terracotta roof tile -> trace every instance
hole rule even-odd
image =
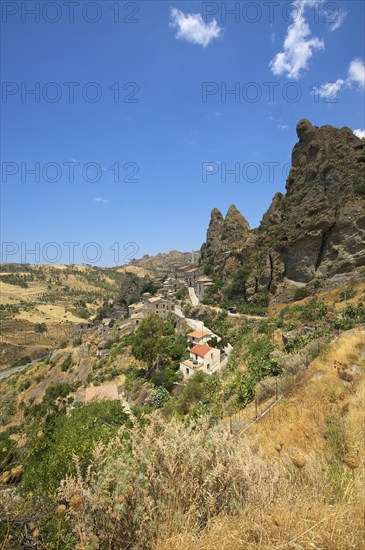
[[[191,348],[190,352],[192,353],[200,356],[203,357],[213,349],[212,347],[205,345],[198,344]]]
[[[195,338],[202,338],[203,336],[207,336],[212,334],[211,332],[207,331],[194,331],[186,335]]]

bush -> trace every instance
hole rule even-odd
[[[302,300],[310,295],[310,294],[309,290],[304,287],[303,287],[295,289],[294,298],[295,301],[299,301]]]
[[[302,337],[298,336],[295,336],[286,342],[284,348],[287,353],[298,353],[303,346],[305,345],[306,341],[307,340]]]
[[[188,288],[186,287],[181,287],[176,293],[176,298],[179,300],[184,300],[188,298]]]
[[[274,376],[280,374],[280,369],[277,360],[271,357],[271,353],[275,350],[275,345],[270,340],[268,336],[263,336],[263,337],[255,340],[251,340],[248,345],[248,352],[247,356],[248,368],[249,373],[256,382],[267,376]]]
[[[177,408],[180,413],[184,415],[188,413],[193,405],[196,405],[199,400],[201,400],[204,394],[204,384],[207,378],[207,375],[201,371],[197,371],[191,376],[183,390],[178,399]]]
[[[37,323],[34,329],[36,333],[40,333],[42,334],[46,332],[47,332],[48,329],[46,323]]]
[[[170,398],[170,394],[169,393],[165,388],[160,386],[153,389],[150,394],[147,400],[147,403],[153,407],[157,409],[157,408],[161,408]]]
[[[69,367],[73,365],[73,361],[72,356],[70,353],[65,360],[61,363],[61,371],[64,372],[68,371]]]
[[[357,293],[357,290],[351,287],[349,287],[345,290],[340,292],[339,297],[341,301],[349,300],[355,297]]]
[[[19,387],[19,391],[22,392],[28,389],[31,385],[31,380],[32,379],[28,378],[24,380],[23,380],[20,385]]]
[[[155,375],[151,378],[151,382],[156,386],[161,386],[167,390],[167,391],[171,391],[176,383],[180,380],[181,376],[180,374],[170,367],[161,367]]]
[[[32,360],[30,356],[22,356],[24,357],[20,357],[11,362],[11,367],[22,366],[27,364],[31,362]]]
[[[73,457],[78,456],[81,470],[84,474],[91,459],[93,450],[97,442],[107,442],[117,431],[127,418],[125,414],[121,409],[119,401],[105,401],[101,403],[93,403],[81,407],[73,411],[70,416],[50,416],[43,425],[34,425],[29,436],[33,452],[23,461],[24,471],[22,482],[22,488],[27,491],[51,494],[55,492],[62,478],[76,472]],[[44,434],[44,438],[39,440],[36,435],[40,428]]]
[[[153,414],[148,424],[143,428],[135,424],[129,438],[123,437],[104,448],[93,462],[89,474],[76,476],[63,482],[59,494],[60,499],[68,504],[75,531],[81,534],[84,545],[89,548],[96,532],[101,548],[151,548],[159,531],[166,532],[167,525],[178,525],[182,528],[188,516],[194,519],[197,525],[202,526],[220,514],[236,514],[240,502],[249,501],[255,493],[262,461],[260,454],[254,454],[247,444],[236,445],[230,438],[228,430],[220,433],[212,431],[207,420],[202,420],[189,426],[174,420],[166,424],[160,416]],[[80,508],[76,509],[72,504],[75,493],[79,496]],[[80,513],[83,520],[80,524]]]
[[[359,183],[354,186],[354,191],[355,195],[361,196],[365,196],[365,183],[363,182]]]
[[[145,377],[146,373],[146,371],[140,367],[134,362],[133,362],[125,369],[124,373],[126,378],[125,381],[125,388],[127,392],[129,392],[133,391],[133,389],[137,380],[140,380]]]
[[[300,307],[300,312],[299,316],[302,321],[315,321],[320,320],[324,318],[328,311],[328,306],[324,303],[316,299],[312,299],[309,303],[305,305]]]

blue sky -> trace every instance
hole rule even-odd
[[[2,261],[24,261],[44,263],[54,257],[61,263],[68,263],[70,255],[66,242],[74,242],[75,262],[97,261],[98,265],[120,264],[133,253],[138,257],[163,251],[199,249],[204,239],[212,208],[217,207],[224,213],[233,202],[255,228],[277,191],[285,191],[285,175],[296,138],[295,126],[302,117],[317,125],[349,126],[354,130],[364,131],[364,3],[359,1],[333,2],[306,0],[267,3],[259,2],[226,2],[226,8],[241,7],[235,14],[224,13],[221,2],[74,2],[74,16],[63,2],[26,2],[37,10],[33,15],[24,11],[23,2],[2,2],[2,180]],[[24,250],[39,246],[40,254],[24,258]],[[109,248],[118,243],[119,257]],[[98,243],[94,250],[87,245],[92,242]],[[26,171],[36,169],[36,177]],[[35,88],[35,95],[25,93]],[[81,251],[86,246],[88,258]]]

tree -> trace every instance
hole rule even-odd
[[[136,275],[134,273],[126,272],[124,278],[119,296],[118,295],[117,303],[120,305],[124,305],[128,306],[132,303],[139,301],[141,294],[142,286],[142,282],[140,278]]]
[[[170,367],[166,366],[159,369],[157,373],[151,378],[151,381],[156,387],[161,386],[165,388],[166,390],[171,391],[176,383],[181,379],[181,373],[177,372]]]
[[[233,299],[240,299],[243,297],[246,302],[247,297],[246,294],[246,286],[247,280],[252,270],[252,266],[248,263],[238,268],[233,274],[231,284],[227,290],[227,294],[228,298]]]
[[[135,338],[132,347],[132,352],[135,357],[146,362],[149,368],[156,362],[157,358],[160,366],[179,361],[185,354],[187,347],[186,337],[175,332],[174,326],[171,322],[163,320],[157,314],[152,314],[144,319],[135,334]]]
[[[135,357],[144,361],[147,363],[148,367],[152,366],[160,353],[163,356],[166,352],[166,340],[164,337],[164,332],[167,328],[168,323],[165,323],[160,317],[155,314],[152,314],[143,320],[135,335],[135,341],[132,347],[132,352]]]
[[[148,292],[152,295],[155,295],[158,289],[158,287],[151,279],[143,284],[141,291],[141,294]]]

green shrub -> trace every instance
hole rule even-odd
[[[72,356],[70,353],[65,360],[61,363],[61,371],[64,372],[68,371],[69,367],[73,365],[73,361]]]
[[[48,329],[46,323],[37,323],[34,328],[35,332],[43,334],[43,333],[47,332]]]
[[[324,303],[316,299],[312,299],[309,303],[305,305],[300,307],[300,312],[299,316],[302,321],[317,321],[324,318],[328,311],[328,306]]]
[[[303,346],[304,346],[306,342],[305,338],[299,336],[295,336],[289,340],[285,343],[284,348],[287,353],[298,353]]]
[[[339,297],[341,301],[349,300],[355,297],[357,293],[357,290],[351,287],[349,287],[343,291],[340,292]]]
[[[19,391],[22,392],[28,389],[31,385],[31,380],[32,379],[28,378],[24,380],[23,380],[20,385],[19,387]]]
[[[354,186],[354,191],[355,195],[361,196],[365,196],[365,184],[364,182],[360,182]]]
[[[249,403],[254,398],[255,394],[255,381],[253,377],[249,375],[245,375],[241,373],[237,373],[235,381],[235,391],[237,403],[241,405],[245,405]]]
[[[73,457],[78,456],[81,468],[84,473],[92,457],[93,450],[97,442],[106,443],[126,421],[127,417],[121,409],[120,403],[115,401],[104,401],[100,403],[92,403],[74,410],[70,416],[49,416],[44,425],[34,425],[29,435],[32,453],[27,455],[23,463],[24,471],[21,485],[23,490],[51,494],[55,493],[61,480],[65,477],[76,472]],[[39,440],[36,435],[40,428],[44,434],[44,438]]]
[[[310,295],[310,294],[309,290],[304,287],[300,287],[295,290],[294,297],[295,301],[299,301],[302,300]]]
[[[150,394],[146,402],[154,408],[160,408],[170,399],[170,395],[168,391],[163,387],[160,386],[153,389]]]
[[[168,366],[159,368],[157,373],[152,376],[151,381],[155,387],[161,386],[167,390],[167,391],[171,391],[176,383],[181,379],[181,375],[172,368]]]
[[[248,372],[256,382],[267,376],[274,376],[280,373],[280,370],[276,359],[272,358],[271,353],[275,350],[275,346],[266,335],[261,338],[255,340],[251,340],[248,345],[248,352],[246,356],[248,364]]]

